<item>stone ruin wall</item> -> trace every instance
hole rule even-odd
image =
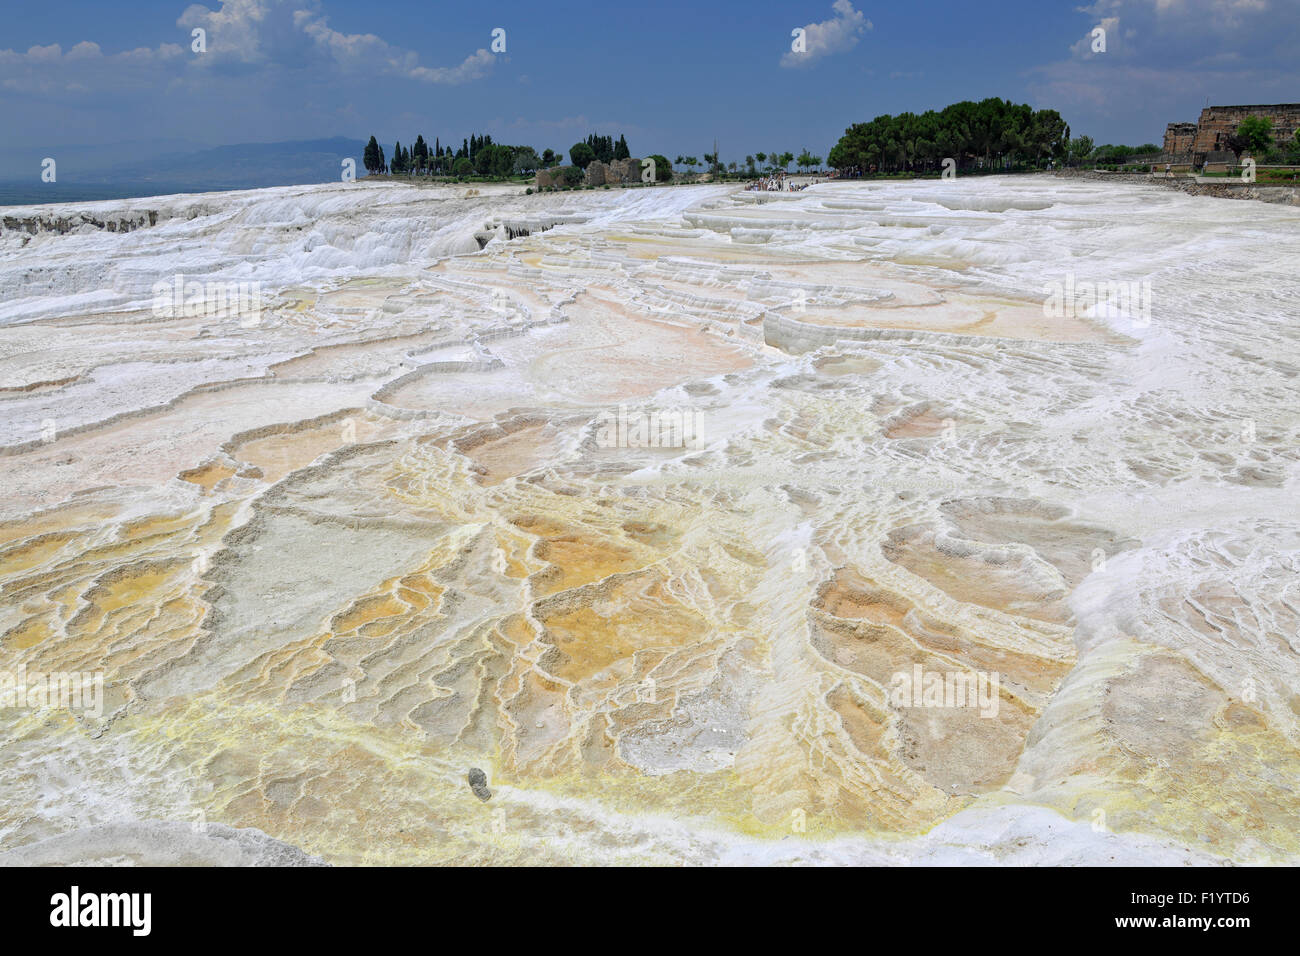
[[[641,173],[640,159],[630,158],[613,160],[608,164],[595,160],[587,167],[584,178],[584,184],[593,186],[617,185],[640,181]]]
[[[538,189],[558,186],[563,184],[562,175],[563,166],[558,166],[547,169],[540,169],[536,171],[535,185]]]
[[[619,160],[614,160],[607,164],[594,159],[584,171],[582,184],[590,186],[617,185],[640,182],[642,173],[642,164],[640,159],[631,158]],[[564,185],[562,173],[565,167],[560,166],[547,169],[539,169],[536,174],[535,186],[539,189]]]
[[[1225,150],[1227,138],[1234,133],[1240,124],[1246,117],[1254,115],[1264,116],[1272,123],[1274,140],[1279,143],[1289,142],[1300,125],[1300,104],[1210,107],[1202,111],[1197,127],[1197,132],[1192,148],[1192,152],[1203,153]]]
[[[1163,152],[1168,155],[1179,155],[1191,152],[1197,133],[1197,125],[1193,123],[1169,123],[1166,129],[1163,146]]]

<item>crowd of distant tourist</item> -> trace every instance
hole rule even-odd
[[[811,185],[817,184],[821,180],[815,180],[810,183],[797,184],[788,179],[784,171],[778,171],[769,176],[762,177],[750,183],[746,189],[750,191],[800,191]]]

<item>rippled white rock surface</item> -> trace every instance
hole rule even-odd
[[[21,674],[29,689],[0,708],[0,847],[8,861],[400,863],[1144,863],[1296,862],[1300,727],[1300,411],[1300,211],[1135,186],[1021,177],[935,183],[828,184],[780,196],[709,186],[525,196],[518,190],[339,185],[0,210],[0,676]],[[261,310],[158,308],[158,283],[256,283]],[[101,677],[101,706],[44,706],[29,682],[58,673]],[[981,679],[979,706],[897,690],[917,674]],[[1135,291],[1125,308],[1106,311],[1068,297],[1053,315],[1043,300],[1093,281]],[[466,781],[470,767],[486,771],[488,797]]]

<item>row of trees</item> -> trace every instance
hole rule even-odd
[[[538,169],[554,167],[563,163],[564,155],[547,148],[539,155],[531,146],[510,146],[494,143],[490,134],[471,136],[463,140],[460,148],[444,147],[438,138],[431,147],[420,133],[410,147],[395,142],[390,157],[372,134],[363,152],[363,167],[372,174],[388,173],[409,175],[506,177],[530,175]],[[702,165],[718,176],[754,177],[788,170],[792,162],[801,170],[821,167],[822,158],[804,149],[797,155],[789,151],[759,152],[746,156],[743,167],[735,161],[724,164],[717,153],[703,153],[703,161],[694,156],[677,155],[674,165],[694,171]],[[580,172],[597,160],[605,163],[632,157],[624,134],[617,138],[593,133],[569,149],[569,160]],[[674,164],[666,157],[654,153],[657,181],[669,181],[672,177]]]
[[[389,156],[372,134],[363,152],[363,166],[372,174],[382,173],[439,176],[477,176],[499,178],[530,175],[539,169],[552,167],[563,163],[563,154],[547,148],[539,155],[532,146],[495,144],[490,134],[474,135],[462,140],[460,148],[444,147],[437,137],[431,147],[420,133],[411,147],[405,147],[397,140]],[[593,133],[570,149],[570,158],[575,166],[584,169],[595,159],[605,163],[631,157],[625,135],[614,138]]]
[[[937,112],[889,114],[850,127],[827,155],[828,164],[842,171],[922,172],[939,170],[945,159],[953,158],[958,169],[1041,165],[1047,160],[1068,164],[1118,165],[1159,154],[1162,148],[1151,143],[1138,146],[1096,145],[1087,135],[1071,139],[1069,127],[1056,110],[1034,110],[1029,106],[991,97],[980,102],[962,101]],[[389,158],[373,135],[364,149],[363,162],[368,172],[440,176],[478,176],[502,178],[525,175],[563,163],[563,155],[548,148],[539,155],[532,147],[497,144],[486,134],[463,138],[460,148],[443,147],[437,138],[431,148],[420,134],[409,149],[397,141]],[[755,176],[787,171],[792,162],[801,170],[821,168],[822,158],[803,149],[798,156],[788,151],[759,152],[746,156],[743,168],[735,161],[723,165],[717,153],[703,153],[703,161],[694,156],[678,155],[674,163],[693,172],[702,164],[716,176]],[[1300,163],[1300,135],[1283,144],[1274,143],[1271,124],[1265,117],[1248,117],[1225,144],[1240,158],[1245,151],[1263,163]],[[593,133],[569,149],[571,165],[581,172],[596,160],[606,163],[631,156],[625,136],[613,137]],[[672,166],[666,157],[655,155],[657,179],[664,182],[672,178]]]
[[[946,158],[954,159],[958,170],[971,167],[996,168],[1028,164],[1041,165],[1046,159],[1064,160],[1070,143],[1069,127],[1056,110],[1041,110],[991,97],[980,102],[962,101],[937,112],[889,114],[849,127],[830,152],[828,162],[837,169],[865,172],[873,169],[888,172],[938,170]]]
[[[562,170],[561,177],[567,186],[577,186],[582,180],[582,172],[594,161],[609,163],[615,160],[632,158],[624,134],[615,142],[612,137],[591,134],[584,141],[574,144],[568,152],[572,165]],[[673,175],[671,162],[664,156],[659,154],[650,154],[647,158],[655,162],[655,182],[666,182],[671,180]]]
[[[719,176],[731,175],[739,177],[747,176],[751,178],[761,175],[787,171],[792,162],[801,170],[820,168],[823,160],[821,156],[813,155],[805,147],[798,156],[792,152],[759,152],[746,156],[743,165],[735,161],[723,164],[716,153],[703,153],[703,161],[692,155],[677,155],[675,165],[684,167],[693,172],[697,166],[703,165],[711,172]]]
[[[572,164],[584,170],[591,162],[598,161],[607,164],[614,160],[628,159],[631,155],[624,135],[615,142],[612,137],[590,134],[585,141],[575,144],[570,149],[569,154]]]
[[[798,156],[789,151],[768,153],[760,152],[746,158],[747,171],[752,173],[786,171],[792,162],[802,171],[806,169],[820,168],[823,157],[811,154],[805,147]]]
[[[1143,144],[1138,146],[1114,145],[1110,144],[1096,146],[1091,137],[1081,136],[1069,140],[1064,160],[1068,165],[1079,165],[1092,163],[1102,165],[1121,165],[1140,157],[1149,158],[1159,155],[1162,151],[1162,147],[1152,143]]]
[[[484,134],[464,138],[459,148],[443,147],[437,138],[431,148],[422,135],[418,135],[413,145],[407,149],[398,141],[393,148],[391,157],[387,157],[377,139],[372,135],[363,152],[363,166],[372,174],[383,173],[438,176],[479,176],[500,178],[528,175],[540,168],[556,164],[561,157],[549,148],[539,156],[531,146],[514,146],[494,143],[490,135]]]
[[[760,152],[746,156],[743,166],[734,161],[724,164],[717,153],[703,153],[703,160],[691,155],[678,155],[673,163],[661,155],[656,154],[651,157],[655,160],[657,181],[666,181],[672,178],[673,166],[684,167],[692,173],[696,172],[696,167],[703,165],[716,176],[753,177],[787,170],[792,162],[801,170],[820,168],[823,159],[804,148],[798,156],[792,152]],[[610,137],[601,137],[593,134],[584,141],[576,144],[568,151],[573,168],[584,170],[596,159],[607,163],[612,159],[628,158],[630,154],[623,136],[616,142]]]

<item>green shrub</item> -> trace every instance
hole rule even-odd
[[[655,182],[664,182],[671,181],[673,177],[672,165],[666,157],[660,154],[650,154],[649,158],[654,160],[655,164]]]

